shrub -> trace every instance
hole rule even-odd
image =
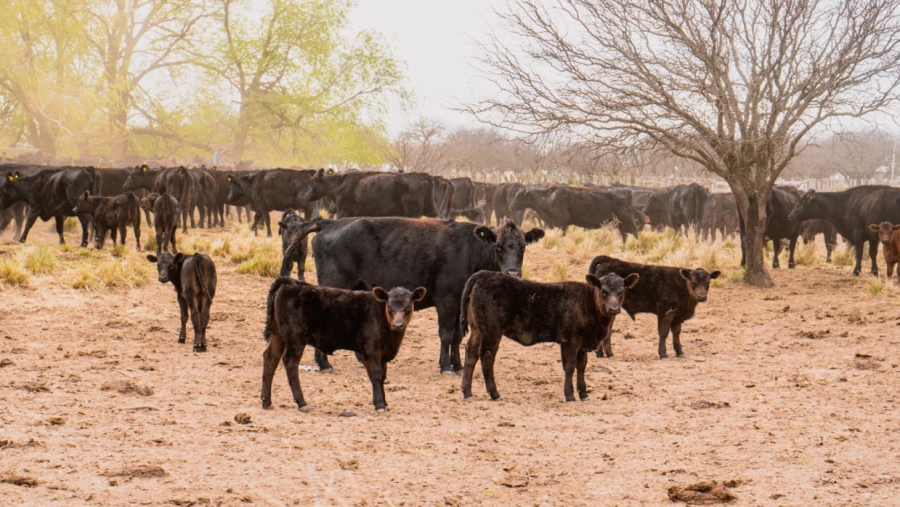
[[[853,246],[848,244],[844,246],[843,250],[839,252],[836,250],[833,254],[832,259],[832,263],[837,266],[851,266],[855,264],[855,250]]]
[[[276,248],[273,244],[265,242],[261,242],[255,245],[250,256],[238,264],[236,269],[238,273],[245,274],[255,274],[259,276],[270,277],[278,277],[282,262],[282,254],[280,248]]]
[[[41,244],[40,246],[26,247],[22,250],[21,256],[24,267],[33,274],[37,275],[54,273],[57,265],[57,259],[50,247]]]
[[[882,281],[878,280],[869,280],[867,284],[867,288],[869,293],[874,296],[881,294],[885,287],[885,285]]]
[[[14,259],[5,256],[0,258],[0,287],[7,285],[13,286],[26,285],[30,279],[29,273]]]

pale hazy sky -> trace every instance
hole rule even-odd
[[[477,55],[474,40],[483,41],[491,23],[496,24],[492,8],[505,6],[505,0],[361,0],[351,14],[351,27],[379,30],[393,46],[398,57],[406,62],[408,84],[415,94],[415,107],[408,115],[394,107],[388,117],[389,129],[393,135],[420,117],[440,120],[449,126],[472,125],[478,124],[472,117],[452,110],[461,103],[486,94],[490,89],[483,81],[478,79],[474,59]]]

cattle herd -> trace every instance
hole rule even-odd
[[[64,244],[63,223],[67,217],[78,217],[84,247],[92,234],[97,249],[103,249],[106,233],[123,245],[130,226],[139,250],[141,215],[155,226],[156,254],[146,258],[157,265],[160,283],[173,283],[182,318],[178,342],[185,343],[187,319],[192,320],[194,352],[207,351],[206,331],[217,283],[216,267],[210,256],[177,251],[177,229],[223,227],[231,207],[271,235],[270,211],[283,212],[277,228],[282,241],[283,265],[267,296],[261,397],[264,408],[271,407],[271,383],[279,361],[283,361],[294,400],[302,411],[309,410],[299,383],[298,366],[306,345],[313,346],[319,369],[334,372],[327,356],[338,350],[353,350],[371,378],[375,410],[388,410],[384,389],[388,362],[395,358],[415,309],[436,308],[442,373],[454,375],[462,370],[462,396],[471,398],[474,367],[480,360],[486,389],[493,400],[500,397],[492,371],[502,336],[526,346],[549,342],[560,344],[566,401],[588,398],[584,372],[590,351],[601,357],[612,357],[611,335],[615,318],[623,309],[631,317],[643,312],[657,315],[658,357],[667,358],[666,340],[671,333],[673,353],[682,357],[681,325],[694,315],[697,304],[707,300],[711,281],[720,276],[720,271],[636,264],[600,254],[591,261],[583,282],[541,283],[522,279],[525,248],[545,237],[543,228],[521,229],[527,214],[545,229],[616,227],[624,242],[646,227],[696,231],[704,241],[735,234],[741,229],[734,195],[713,193],[697,183],[661,188],[626,186],[532,186],[515,183],[493,184],[426,174],[282,169],[230,172],[201,167],[110,169],[8,165],[0,168],[0,230],[13,223],[22,243],[37,220],[55,219],[60,244]],[[889,280],[900,257],[900,189],[884,186],[862,186],[839,192],[801,192],[794,187],[776,186],[768,199],[765,235],[773,244],[772,266],[777,268],[783,243],[788,247],[788,268],[795,267],[794,250],[800,238],[807,242],[823,234],[829,263],[839,233],[856,251],[854,275],[861,273],[863,250],[868,241],[872,274],[877,274],[878,244],[882,244]],[[304,274],[310,233],[318,286],[306,284]],[[459,350],[464,335],[469,334],[464,362]],[[290,278],[297,264],[297,279]]]

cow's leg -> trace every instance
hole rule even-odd
[[[120,234],[119,243],[120,245],[124,246],[126,241],[127,229],[127,225],[125,222],[121,222],[119,226],[119,236]]]
[[[575,402],[573,383],[573,376],[576,370],[578,364],[580,348],[580,341],[576,342],[570,340],[561,344],[561,349],[562,365],[565,373],[564,390],[564,394],[567,402]]]
[[[172,254],[177,253],[176,241],[177,223],[172,229],[169,238],[172,248]]]
[[[267,237],[272,237],[271,226],[271,217],[270,217],[268,212],[263,213],[263,219],[265,224],[267,233]]]
[[[65,244],[64,233],[64,226],[65,216],[56,216],[55,219],[56,230],[58,234],[60,246]],[[81,245],[84,246],[86,245]]]
[[[670,328],[675,315],[675,310],[671,310],[658,317],[658,331],[659,339],[658,352],[660,359],[667,358],[666,345],[666,339],[669,333]]]
[[[869,254],[871,261],[871,273],[874,277],[878,275],[877,257],[878,249],[878,241],[874,240],[869,240]]]
[[[38,217],[38,215],[35,211],[31,210],[28,215],[24,227],[24,229],[19,239],[19,243],[25,243],[28,234]],[[61,244],[64,244],[64,239],[62,235],[62,224],[57,216],[57,231],[59,235]]]
[[[201,307],[202,303],[199,296],[193,295],[189,301],[190,316],[193,329],[194,338],[193,339],[193,352],[206,352],[206,346],[203,340],[202,329]]]
[[[459,355],[459,347],[461,340],[461,336],[459,336],[458,323],[459,303],[454,301],[450,298],[434,301],[438,315],[439,331],[441,346],[439,365],[441,373],[452,375],[457,371],[463,370]]]
[[[887,280],[889,284],[893,276],[895,267],[897,263],[892,261],[887,261],[886,263],[887,275]],[[898,276],[898,283],[900,283],[900,276]]]
[[[779,256],[782,248],[780,239],[772,239],[773,251],[773,255],[772,266],[774,270],[780,268],[779,260]]]
[[[141,248],[140,243],[140,227],[137,222],[136,220],[133,226],[133,230],[135,237],[136,244],[136,248],[139,252]]]
[[[588,356],[586,350],[578,350],[576,369],[577,367],[577,387],[579,398],[583,401],[588,399],[587,389],[586,385],[585,374]]]
[[[676,321],[671,324],[673,347],[677,357],[683,357],[683,353],[681,344],[680,339],[681,330],[682,326],[682,322]]]
[[[89,233],[90,226],[92,219],[90,215],[84,214],[79,214],[78,217],[81,226],[82,232],[82,236],[81,247],[87,247],[89,239],[88,237]],[[66,220],[63,216],[62,221]]]
[[[480,332],[474,328],[470,328],[469,337],[466,348],[465,364],[463,370],[461,388],[464,398],[467,399],[472,397],[471,387],[473,377],[474,369],[479,359],[482,342],[482,338]]]
[[[333,365],[331,365],[326,354],[318,349],[315,349],[314,358],[317,365],[321,373],[327,373],[334,374],[335,372]]]
[[[487,390],[493,400],[499,400],[501,397],[497,389],[494,376],[494,364],[499,347],[500,339],[498,335],[496,339],[492,339],[488,341],[484,341],[481,350],[481,357],[482,369],[486,387]]]
[[[790,239],[789,248],[789,269],[795,269],[795,251],[797,244],[798,237],[796,235]]]
[[[282,359],[284,364],[289,384],[291,388],[294,400],[297,404],[299,409],[304,412],[308,412],[309,408],[305,401],[299,381],[299,375],[298,371],[300,362],[306,344],[300,344],[296,351],[289,345],[287,346]]]
[[[206,333],[209,321],[210,311],[212,300],[203,295],[200,302],[200,309],[201,343],[204,351],[206,351],[207,346]]]
[[[832,253],[834,250],[836,246],[836,244],[828,241],[826,235],[826,263],[831,263],[832,261]]]
[[[373,402],[376,412],[384,412],[386,408],[385,403],[385,399],[383,386],[384,372],[384,365],[381,361],[381,357],[371,356],[365,358],[365,366],[372,385],[373,397]]]
[[[263,369],[261,395],[262,405],[265,410],[271,408],[271,391],[272,381],[279,362],[282,358],[285,348],[281,335],[277,331],[271,330],[269,337],[268,344],[263,354]]]
[[[186,325],[188,318],[188,304],[186,299],[180,294],[178,294],[177,297],[180,309],[181,326],[178,341],[178,343],[183,344],[186,342]]]
[[[854,269],[852,273],[855,276],[859,276],[861,272],[862,258],[863,254],[863,250],[866,239],[854,238],[854,242],[855,256],[856,263]]]

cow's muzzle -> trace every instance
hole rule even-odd
[[[606,313],[609,315],[617,315],[620,313],[621,309],[620,305],[609,305],[608,307],[607,305]]]
[[[391,328],[394,331],[401,331],[405,329],[406,327],[406,323],[402,322],[396,322],[392,323]]]
[[[705,302],[707,299],[707,295],[697,295],[697,298],[696,298],[698,302]]]
[[[512,269],[508,269],[503,272],[505,274],[510,275],[516,277],[521,277],[521,272],[519,269],[513,268]]]

